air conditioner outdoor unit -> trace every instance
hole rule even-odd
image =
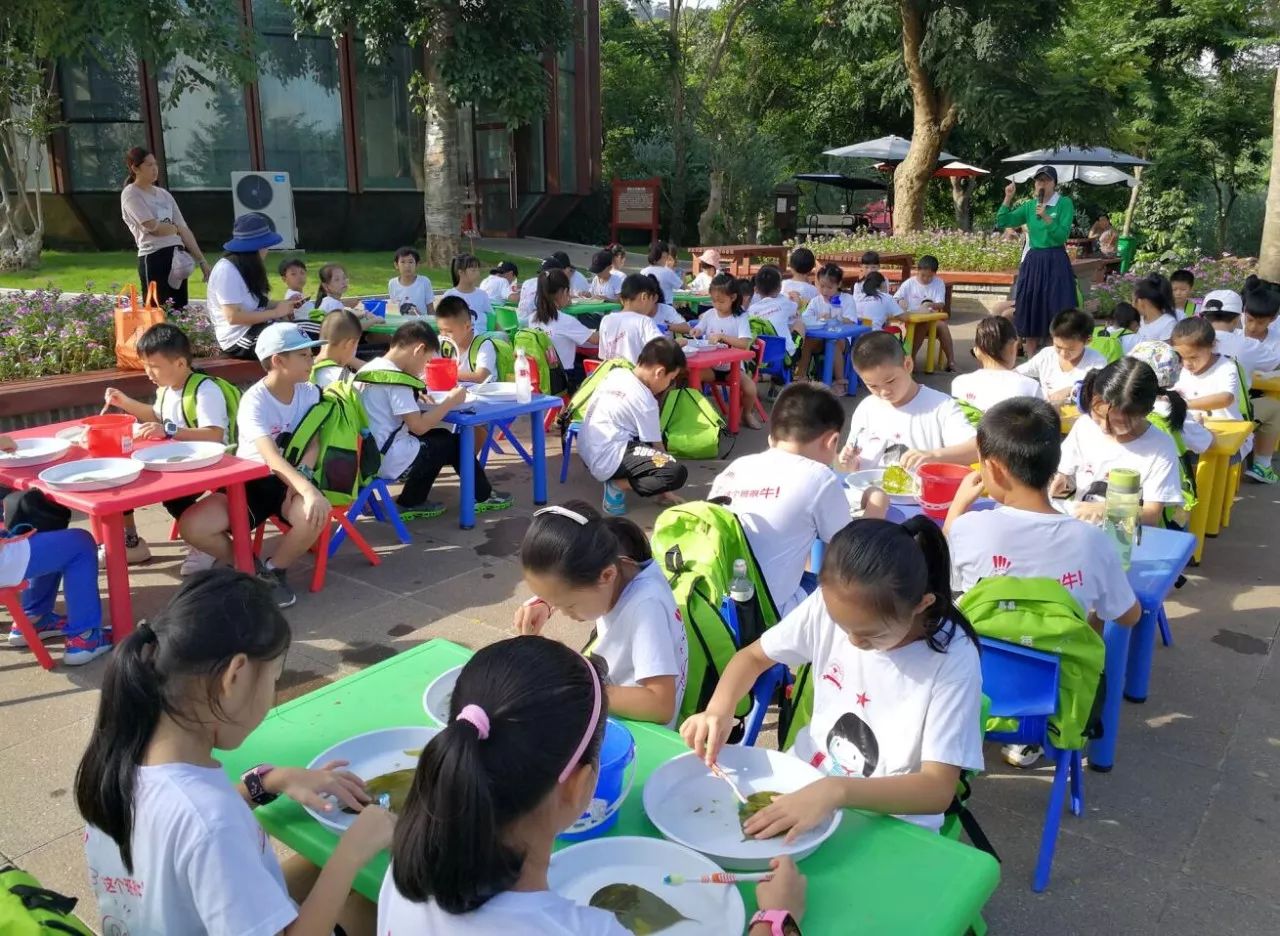
[[[231,181],[234,215],[255,214],[266,218],[271,228],[284,238],[281,244],[275,249],[290,250],[297,248],[297,237],[295,215],[289,173],[285,172],[264,171],[260,172],[231,172]]]

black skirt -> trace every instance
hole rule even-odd
[[[1020,264],[1016,280],[1014,296],[1015,306],[1015,325],[1020,336],[1024,338],[1046,338],[1049,334],[1051,320],[1060,312],[1075,306],[1077,302],[1077,285],[1069,257],[1063,247],[1030,249]]]

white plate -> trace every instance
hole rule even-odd
[[[717,347],[717,343],[709,340],[701,339],[688,339],[684,346],[685,350],[698,351]]]
[[[0,453],[0,464],[9,467],[35,466],[52,462],[64,456],[73,443],[65,439],[44,437],[46,438],[29,438],[13,440],[17,447],[14,453]]]
[[[451,697],[459,675],[463,667],[460,665],[445,672],[432,681],[427,687],[423,696],[423,708],[427,715],[440,726],[448,724]]]
[[[728,784],[712,775],[701,759],[691,752],[665,763],[651,774],[644,786],[643,801],[647,816],[666,838],[701,852],[728,870],[767,870],[771,859],[784,853],[799,861],[814,851],[839,827],[841,812],[835,810],[828,822],[806,833],[789,846],[782,836],[766,840],[744,839],[738,814],[738,803]],[[763,748],[725,745],[717,761],[745,795],[765,791],[792,793],[825,776],[819,770],[791,755]]]
[[[515,401],[517,397],[516,382],[491,382],[484,384],[478,384],[468,388],[468,396],[487,402],[504,401]]]
[[[850,473],[845,477],[844,482],[846,487],[855,491],[860,495],[862,491],[871,486],[879,487],[883,481],[884,469],[880,468],[862,470]],[[914,491],[908,494],[887,494],[892,504],[916,504],[916,495]]]
[[[372,731],[352,737],[333,746],[319,755],[308,765],[310,769],[318,769],[332,760],[348,760],[348,766],[344,768],[366,781],[385,774],[403,769],[416,769],[419,758],[417,753],[439,732],[439,728],[423,726],[408,726]],[[338,833],[345,832],[356,816],[344,812],[336,805],[331,813],[323,813],[306,806],[307,812],[320,823]]]
[[[668,874],[680,874],[690,879],[721,871],[714,862],[692,850],[670,842],[642,837],[606,837],[572,845],[552,854],[547,881],[551,890],[581,905],[589,905],[591,897],[602,888],[612,884],[635,884],[663,899],[687,919],[661,931],[664,936],[720,936],[743,933],[746,925],[745,907],[738,887],[730,885],[685,884],[677,886],[665,884],[662,878]]]
[[[80,445],[83,441],[83,436],[86,428],[82,425],[78,425],[65,428],[56,433],[56,438],[68,441],[72,445]]]
[[[221,443],[206,441],[174,441],[152,446],[134,452],[131,458],[142,463],[146,468],[158,471],[190,471],[212,466],[221,460],[226,453],[226,447]]]
[[[68,462],[45,469],[37,476],[40,480],[59,490],[84,492],[102,490],[123,486],[135,480],[141,473],[143,465],[129,458],[94,458]]]
[[[433,390],[427,390],[424,395],[431,403],[437,405],[441,403],[451,391]],[[472,389],[468,389],[465,398],[464,403],[472,403],[476,402],[478,398]]]

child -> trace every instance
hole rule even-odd
[[[721,259],[717,251],[712,248],[708,248],[698,257],[699,272],[697,276],[693,278],[689,286],[689,291],[696,293],[705,293],[709,290],[712,280],[720,274]]]
[[[892,814],[937,832],[963,771],[982,770],[981,677],[976,634],[951,597],[949,555],[945,539],[934,521],[919,515],[901,525],[880,519],[855,519],[834,536],[824,555],[817,591],[754,643],[733,655],[705,711],[686,720],[680,733],[698,756],[713,764],[734,723],[734,705],[749,692],[757,677],[776,663],[813,665],[813,720],[799,732],[791,752],[829,775],[793,793],[781,796],[746,821],[743,833],[761,840],[787,832],[789,840],[826,821],[833,810],[851,808]]]
[[[1158,275],[1152,275],[1138,281],[1134,288],[1134,305],[1138,311],[1142,320],[1137,332],[1139,340],[1155,340],[1168,341],[1179,318],[1173,308],[1168,282]]]
[[[613,268],[613,254],[608,249],[599,251],[593,256],[589,269],[593,275],[589,283],[588,293],[594,298],[609,302],[617,302],[619,298],[620,288],[626,276]]]
[[[141,403],[113,387],[105,390],[105,403],[132,415],[141,423],[135,432],[140,439],[216,442],[226,444],[231,423],[226,398],[214,380],[204,378],[193,370],[193,351],[187,335],[175,325],[166,322],[154,325],[139,337],[136,349],[148,377],[157,388],[155,404]],[[125,545],[130,564],[150,560],[150,549],[137,533],[133,511],[125,513]],[[179,572],[183,576],[211,567],[214,559],[193,546],[189,546]],[[167,501],[162,504],[175,520],[199,500],[193,495]],[[195,425],[190,425],[186,415],[194,411]]]
[[[1194,289],[1195,277],[1191,270],[1179,269],[1170,275],[1169,279],[1173,300],[1173,308],[1180,319],[1195,315],[1197,311],[1196,304],[1191,298]]]
[[[899,286],[893,297],[903,312],[946,312],[946,285],[937,275],[939,264],[937,258],[931,255],[923,255],[918,261],[915,275],[908,278]],[[951,332],[946,322],[937,322],[937,333],[942,355],[947,363],[945,368],[947,372],[955,372],[954,347]],[[916,342],[913,355],[917,354],[925,342]]]
[[[374,440],[382,456],[379,477],[404,483],[397,502],[403,520],[435,518],[445,512],[443,503],[427,500],[435,480],[446,463],[458,471],[460,460],[459,436],[440,424],[449,411],[465,402],[465,388],[455,386],[439,404],[424,410],[417,395],[423,386],[417,375],[423,374],[428,360],[440,351],[439,341],[427,322],[409,321],[397,328],[384,355],[365,364],[355,376]],[[476,461],[474,479],[477,512],[504,510],[512,505],[513,496],[493,490],[482,466]],[[457,308],[459,297],[447,297],[440,300],[440,310]],[[467,319],[464,305],[448,320],[451,325]]]
[[[417,268],[421,261],[421,256],[414,248],[406,246],[398,249],[394,256],[394,265],[398,274],[388,282],[389,300],[399,304],[401,314],[412,315],[431,315],[434,302],[433,286],[428,278],[417,274]]]
[[[1160,388],[1154,371],[1147,364],[1129,357],[1086,374],[1080,392],[1080,415],[1064,442],[1058,472],[1050,486],[1050,496],[1057,498],[1074,497],[1074,502],[1063,506],[1064,512],[1099,525],[1104,517],[1104,499],[1108,473],[1113,467],[1137,470],[1141,480],[1142,505],[1141,522],[1146,525],[1161,526],[1165,508],[1183,506],[1177,447],[1173,438],[1151,425],[1147,418],[1154,409],[1157,396],[1167,397],[1171,406],[1170,425],[1175,432],[1181,430],[1187,406],[1177,393]]]
[[[362,781],[335,762],[320,770],[262,764],[246,772],[238,785],[228,779],[214,749],[235,750],[264,719],[273,700],[290,641],[290,627],[261,583],[229,569],[214,569],[187,580],[153,623],[142,622],[117,648],[107,668],[94,729],[76,775],[74,800],[87,825],[83,847],[103,920],[125,920],[133,933],[328,934],[339,923],[349,932],[371,931],[373,906],[349,895],[356,873],[392,841],[393,817],[371,802]],[[295,857],[282,870],[269,839],[250,811],[283,796],[323,813],[345,807],[358,814],[320,871]],[[291,880],[314,880],[314,886],[300,889],[298,905],[287,889]]]
[[[662,291],[662,301],[669,305],[673,304],[675,293],[683,287],[683,279],[677,268],[677,258],[665,241],[655,241],[648,252],[648,266],[642,269],[641,274],[652,275],[657,279]]]
[[[773,406],[767,451],[738,458],[713,481],[708,499],[727,498],[728,505],[740,519],[779,613],[785,616],[808,596],[800,584],[815,539],[827,542],[850,521],[849,503],[832,466],[844,421],[844,411],[837,396],[823,386],[797,382],[784,388]]]
[[[544,258],[540,266],[538,273],[521,284],[518,303],[518,313],[520,324],[526,324],[532,315],[537,302],[539,275],[556,270],[564,271],[564,265],[554,256]]]
[[[304,473],[285,459],[281,451],[281,437],[294,432],[310,408],[319,401],[320,390],[308,381],[316,341],[310,340],[291,323],[275,323],[262,331],[255,348],[268,375],[244,392],[237,414],[238,457],[266,463],[273,474],[245,483],[250,525],[254,529],[277,515],[290,527],[279,541],[272,557],[260,568],[259,576],[271,589],[273,597],[281,609],[292,606],[298,599],[287,581],[287,569],[310,549],[329,520],[332,505]],[[232,565],[234,556],[229,533],[231,526],[226,495],[214,492],[184,512],[178,522],[183,539],[223,564]]]
[[[355,372],[350,366],[352,361],[356,359],[356,353],[363,331],[359,318],[346,308],[329,311],[320,326],[320,352],[311,369],[310,381],[322,389],[335,382],[350,382]]]
[[[1141,317],[1136,308],[1130,303],[1121,301],[1113,308],[1109,322],[1105,327],[1106,334],[1119,340],[1121,348],[1124,354],[1128,354],[1137,343],[1141,340],[1137,333],[1141,323]]]
[[[568,254],[563,251],[556,251],[551,255],[558,263],[569,279],[572,294],[581,297],[590,296],[590,287],[588,281],[574,266]]]
[[[849,437],[839,456],[841,470],[847,471],[888,466],[897,463],[910,471],[927,461],[969,464],[976,460],[975,431],[955,401],[941,392],[919,384],[912,377],[913,361],[907,357],[898,338],[884,332],[873,332],[860,337],[853,348],[853,367],[871,394],[856,407],[852,417]]]
[[[874,329],[881,329],[891,320],[896,319],[901,311],[885,288],[885,278],[880,272],[872,271],[863,276],[853,289],[853,301],[857,319],[867,323]]]
[[[740,297],[742,308],[749,312],[755,295],[755,289],[754,278],[750,278],[741,277],[735,279],[735,285]]]
[[[653,319],[655,325],[662,333],[680,335],[689,334],[693,327],[674,306],[660,300],[656,303]],[[659,295],[661,294],[661,287],[656,277],[649,274],[647,277]]]
[[[1244,304],[1239,294],[1229,290],[1215,290],[1207,294],[1200,308],[1200,314],[1215,330],[1215,351],[1239,361],[1245,383],[1245,389],[1249,391],[1254,373],[1267,373],[1280,369],[1280,341],[1267,340],[1261,341],[1246,334],[1240,329]]]
[[[495,380],[500,379],[497,370],[497,348],[488,336],[476,333],[470,308],[461,296],[443,296],[437,305],[436,320],[441,338],[448,340],[453,345],[459,368],[458,381],[480,383],[491,377]]]
[[[661,289],[650,276],[642,274],[629,274],[619,289],[623,310],[604,316],[599,328],[599,354],[602,361],[617,357],[636,362],[641,351],[651,340],[663,337],[654,321],[657,303],[661,300]]]
[[[1092,315],[1076,309],[1068,309],[1056,314],[1050,325],[1052,346],[1040,349],[1033,357],[1017,368],[1017,373],[1036,379],[1042,388],[1044,398],[1055,405],[1070,401],[1076,384],[1088,373],[1106,365],[1106,360],[1100,353],[1088,347],[1094,327]]]
[[[772,328],[773,334],[784,339],[787,357],[794,355],[797,345],[797,336],[803,340],[805,327],[799,313],[797,304],[789,298],[781,295],[782,283],[781,274],[777,267],[771,264],[766,264],[760,268],[755,277],[755,297],[751,304],[750,313],[751,317],[765,320]]]
[[[954,378],[951,389],[952,397],[984,413],[1000,402],[1015,397],[1044,398],[1042,388],[1036,380],[1015,371],[1018,337],[1012,322],[1002,316],[990,316],[981,320],[976,327],[973,352],[981,367],[978,371],[962,374]]]
[[[580,434],[580,455],[592,475],[604,484],[603,507],[605,513],[617,516],[626,512],[625,490],[630,489],[643,498],[662,494],[664,502],[679,502],[670,493],[682,487],[687,479],[687,468],[666,452],[662,443],[658,397],[668,389],[686,367],[685,355],[673,340],[659,336],[646,343],[638,355],[635,369],[617,368],[607,374],[587,405]],[[619,312],[605,318],[606,323]]]
[[[492,304],[501,304],[509,302],[518,297],[518,290],[516,283],[518,276],[518,266],[510,261],[503,261],[491,269],[489,275],[480,283],[480,287],[489,297]]]
[[[603,516],[581,500],[537,510],[522,544],[520,555],[525,581],[536,598],[517,611],[515,625],[519,633],[536,635],[557,607],[576,621],[596,620],[596,635],[589,650],[607,663],[606,693],[610,710],[618,716],[674,727],[687,681],[688,653],[686,632],[660,562],[654,562],[646,534],[629,519]]]
[[[625,266],[627,255],[626,249],[619,243],[614,242],[607,248],[610,252],[613,258],[613,270],[626,276]]]
[[[806,247],[798,247],[790,253],[789,264],[793,276],[783,283],[782,293],[801,308],[805,308],[812,299],[818,295],[818,290],[810,280],[817,263],[813,251]]]
[[[819,269],[816,276],[816,295],[810,299],[805,312],[806,317],[821,323],[854,320],[857,316],[853,296],[839,292],[843,279],[843,270],[835,263],[828,263]],[[824,352],[825,342],[821,339],[806,337],[801,346],[801,353],[794,372],[802,376],[808,374],[812,354]],[[843,394],[847,389],[847,382],[840,376],[844,371],[844,356],[848,342],[841,340],[836,343],[836,351],[833,363],[833,374],[837,375],[833,381],[833,388],[837,394]]]
[[[307,278],[307,269],[305,263],[298,257],[283,259],[278,268],[278,273],[286,288],[284,296],[285,300],[303,300],[294,313],[295,321],[311,325],[310,312],[315,309],[314,301],[305,298],[305,290]]]
[[[479,288],[481,268],[479,259],[469,254],[460,254],[452,259],[450,269],[452,288],[446,291],[443,296],[458,296],[464,299],[471,311],[474,325],[479,332],[487,330],[492,306],[488,293]]]
[[[534,314],[530,321],[530,327],[548,334],[571,391],[581,383],[581,370],[578,366],[577,357],[578,348],[584,345],[594,345],[599,341],[598,334],[585,325],[575,316],[561,311],[570,304],[570,287],[568,277],[561,270],[554,270],[540,275],[541,285]]]
[[[749,320],[743,310],[733,277],[727,274],[718,274],[712,281],[708,290],[712,305],[700,318],[690,333],[693,338],[702,338],[734,348],[753,349],[756,340],[752,333]],[[750,429],[764,428],[756,412],[757,388],[749,369],[741,362],[743,373],[740,381],[742,420]],[[712,382],[714,378],[710,370],[704,370],[696,376],[695,385]],[[728,373],[729,365],[719,365],[714,368],[715,376],[723,379]]]
[[[349,288],[349,278],[344,267],[334,262],[321,266],[318,276],[320,282],[314,302],[314,307],[325,313],[344,308],[355,310],[360,315],[368,314],[359,299],[351,299],[343,300],[343,296]]]
[[[871,273],[880,271],[880,257],[877,251],[869,250],[864,253],[860,259],[860,279]]]
[[[1236,420],[1242,419],[1241,400],[1243,392],[1239,367],[1235,360],[1215,352],[1216,332],[1211,324],[1203,318],[1193,317],[1179,321],[1173,329],[1170,343],[1182,359],[1182,373],[1173,388],[1183,397],[1188,408],[1210,418]]]
[[[1254,398],[1252,402],[1257,427],[1251,465],[1243,472],[1251,479],[1260,483],[1273,484],[1280,481],[1280,476],[1272,468],[1272,459],[1280,438],[1280,400],[1266,395]],[[1256,340],[1270,353],[1280,353],[1280,333],[1273,331],[1280,312],[1280,295],[1266,287],[1250,289],[1247,283],[1243,305],[1243,329],[1246,337]]]

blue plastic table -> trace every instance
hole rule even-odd
[[[475,430],[477,426],[498,425],[505,429],[517,418],[523,415],[530,415],[533,450],[530,460],[533,471],[533,497],[535,505],[544,505],[547,501],[546,459],[544,420],[546,411],[564,404],[560,397],[538,394],[527,403],[507,402],[471,403],[449,412],[442,422],[458,427],[460,438],[460,528],[469,530],[475,526],[475,479],[476,443]]]
[[[828,322],[811,328],[806,323],[806,337],[824,340],[823,371],[823,382],[828,388],[832,385],[834,377],[834,356],[837,342],[843,340],[850,341],[850,348],[853,342],[863,335],[871,331],[870,327],[861,324],[842,322]],[[856,374],[847,386],[846,395],[852,395],[856,391],[857,383]]]

